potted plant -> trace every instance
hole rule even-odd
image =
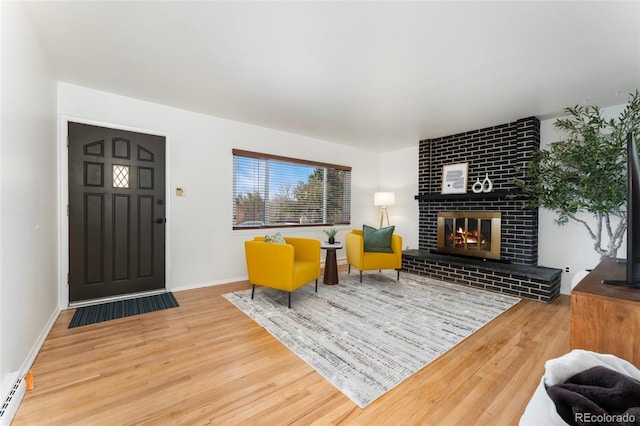
[[[329,228],[331,229],[323,230],[323,231],[328,237],[328,243],[330,244],[334,244],[335,242],[335,235],[337,234],[338,230],[335,228]]]
[[[605,119],[597,106],[578,106],[564,109],[568,116],[557,120],[554,125],[565,132],[566,136],[564,140],[551,143],[548,149],[536,151],[531,161],[522,170],[524,178],[515,182],[524,195],[530,198],[529,207],[543,207],[553,211],[558,215],[555,223],[562,225],[571,220],[582,224],[594,242],[594,250],[603,258],[615,257],[627,229],[626,204],[626,133],[632,132],[638,137],[640,130],[640,95],[637,89],[618,118]],[[585,214],[592,215],[595,221],[584,220]],[[602,239],[605,234],[609,241]]]

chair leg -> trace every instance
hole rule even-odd
[[[362,275],[363,275],[362,271],[360,271],[360,283],[362,283]]]
[[[318,290],[318,279],[316,279],[315,282],[315,291],[317,294]]]
[[[351,264],[348,264],[348,274],[350,274],[351,268]]]
[[[255,284],[253,284],[252,287],[251,299],[253,300],[254,298],[255,288]]]
[[[288,292],[288,307],[290,310],[291,306],[291,292]]]
[[[398,269],[397,272],[397,281],[399,281],[400,273],[400,269]]]

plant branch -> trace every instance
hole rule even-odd
[[[529,200],[528,207],[544,207],[558,213],[557,223],[561,225],[571,220],[583,225],[594,242],[594,250],[602,256],[615,257],[626,230],[626,211],[622,208],[626,203],[626,134],[633,131],[637,141],[640,134],[640,92],[635,90],[623,112],[616,118],[604,119],[598,106],[575,106],[564,109],[568,117],[556,120],[554,126],[565,133],[565,139],[551,143],[547,149],[534,152],[532,159],[525,167],[516,170],[519,177],[514,183]],[[578,218],[579,213],[592,215],[596,223]],[[620,224],[613,229],[611,216],[620,217]],[[604,233],[608,239],[607,249],[602,248]]]

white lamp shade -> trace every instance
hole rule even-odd
[[[390,206],[395,204],[395,193],[393,192],[378,192],[374,193],[374,205],[377,206]]]

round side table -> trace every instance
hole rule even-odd
[[[338,242],[331,244],[323,241],[320,248],[327,251],[326,256],[324,270],[324,276],[323,283],[327,285],[335,285],[339,283],[337,267],[336,253],[337,249],[343,248],[342,243]]]

